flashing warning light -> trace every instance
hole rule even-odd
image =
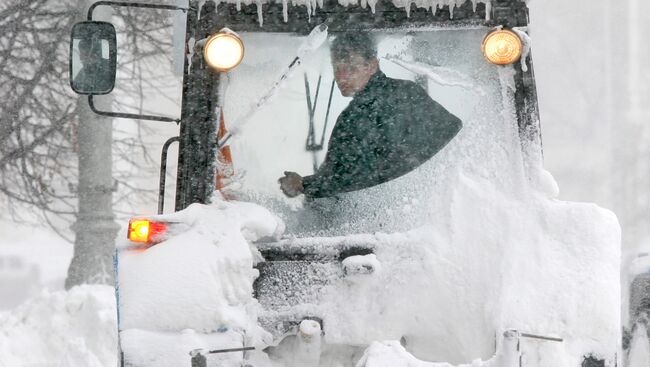
[[[238,66],[242,60],[244,55],[244,45],[240,38],[234,33],[228,30],[223,30],[210,36],[206,42],[203,50],[204,58],[209,66],[218,71],[226,72]]]
[[[160,235],[166,232],[166,223],[155,222],[145,219],[131,219],[129,222],[128,239],[135,242],[146,244],[151,244],[161,240]]]
[[[484,39],[482,47],[482,50],[485,57],[490,63],[498,65],[506,65],[511,64],[519,60],[522,54],[523,44],[519,36],[515,32],[508,30],[502,29],[488,33]]]

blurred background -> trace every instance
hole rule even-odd
[[[629,254],[648,240],[650,166],[648,146],[648,119],[650,115],[650,50],[645,43],[646,35],[650,34],[650,4],[644,1],[578,0],[568,1],[547,0],[530,2],[534,58],[544,142],[545,165],[559,183],[561,200],[594,202],[615,212],[622,226],[624,250]]]

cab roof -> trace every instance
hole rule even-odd
[[[342,0],[309,0],[266,2],[262,0],[245,4],[229,0],[216,4],[211,1],[206,2],[201,9],[200,21],[207,35],[226,27],[238,32],[286,32],[306,34],[318,24],[327,23],[330,32],[398,28],[490,26],[502,25],[507,27],[526,26],[528,22],[528,9],[524,0],[444,0],[378,0],[374,3],[367,0],[356,1]]]

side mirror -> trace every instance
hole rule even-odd
[[[114,26],[107,22],[87,21],[74,24],[72,31],[70,45],[70,84],[73,91],[79,94],[101,95],[110,93],[114,88],[116,72],[116,34]]]

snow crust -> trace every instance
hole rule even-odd
[[[100,367],[117,365],[116,316],[114,289],[108,286],[86,285],[73,288],[69,291],[45,292],[18,307],[10,313],[0,314],[0,366],[61,367]]]
[[[359,362],[357,363],[357,367],[455,367],[448,363],[442,363],[426,362],[418,359],[410,353],[397,341],[387,341],[383,342],[374,342],[367,348]],[[516,349],[516,340],[510,340],[505,343],[509,350],[500,350],[491,360],[484,361],[477,359],[468,364],[461,364],[456,367],[519,367],[519,355]]]
[[[128,350],[151,350],[149,339],[136,330],[165,333],[160,335],[161,345],[157,347],[165,349],[168,357],[164,365],[181,365],[190,361],[187,355],[188,349],[180,353],[183,345],[196,344],[198,339],[188,334],[176,335],[172,333],[190,328],[200,334],[217,334],[222,336],[208,336],[204,344],[208,345],[210,340],[234,333],[240,337],[238,348],[243,343],[241,339],[245,336],[247,345],[260,345],[267,337],[267,333],[257,325],[258,304],[252,297],[252,283],[258,273],[253,267],[255,259],[248,243],[265,237],[272,238],[282,232],[284,224],[267,210],[257,205],[238,202],[227,202],[215,197],[216,204],[209,206],[195,204],[180,212],[151,218],[172,223],[182,223],[180,229],[167,240],[143,252],[124,250],[120,252],[119,265],[120,311],[120,330],[128,330],[123,333],[125,342],[134,341],[136,346]],[[210,347],[215,350],[224,347],[216,343]],[[163,348],[166,344],[176,345],[172,348]],[[129,245],[126,240],[123,249]]]

